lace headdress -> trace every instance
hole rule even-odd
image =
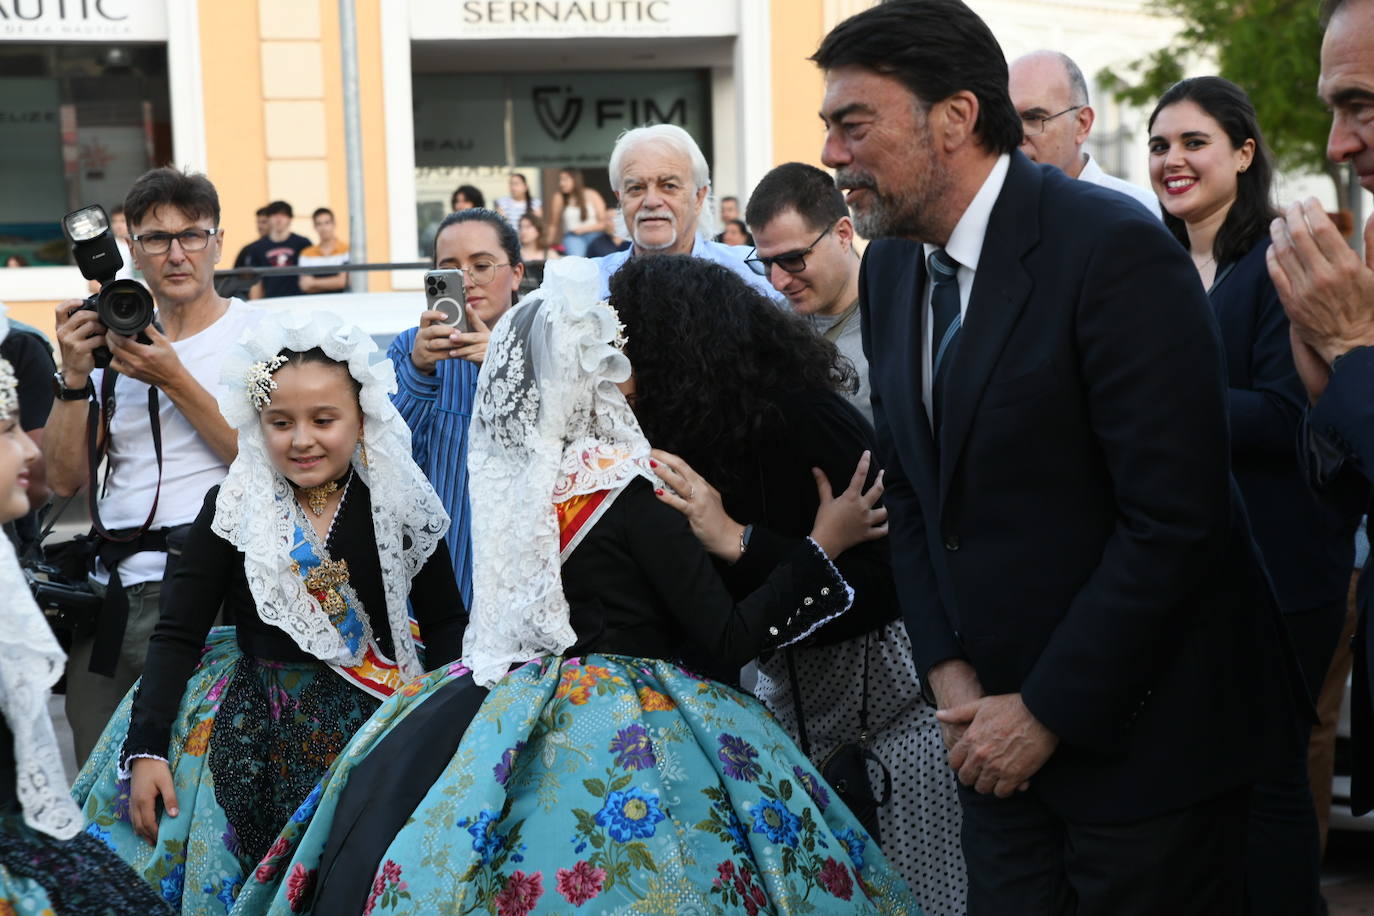
[[[576,641],[561,581],[559,525],[554,503],[602,490],[617,491],[637,475],[654,480],[646,465],[650,447],[617,383],[630,378],[630,362],[616,343],[622,328],[612,307],[598,300],[599,273],[594,263],[580,257],[550,262],[542,286],[504,316],[492,334],[479,378],[469,443],[469,482],[474,560],[474,602],[464,640],[464,660],[478,683],[488,687],[500,679],[512,664],[562,652]]]
[[[436,492],[412,458],[410,430],[388,397],[397,388],[391,361],[370,362],[378,347],[365,332],[330,313],[273,313],[244,335],[222,364],[221,413],[238,434],[238,451],[218,494],[213,530],[243,552],[247,580],[261,620],[285,631],[302,650],[327,663],[357,665],[362,653],[350,653],[334,624],[293,567],[294,496],[290,482],[272,466],[259,421],[260,410],[270,400],[279,351],[322,349],[330,358],[340,361],[361,385],[359,397],[363,415],[366,463],[355,448],[352,468],[370,490],[372,519],[384,589],[387,617],[398,666],[407,678],[423,673],[409,631],[407,604],[411,580],[434,551],[450,522]]]
[[[59,840],[71,839],[81,831],[85,820],[69,793],[58,744],[47,707],[51,688],[62,676],[66,658],[43,614],[34,601],[10,539],[0,536],[0,710],[12,733],[17,781],[16,789],[25,824]],[[8,420],[17,414],[18,402],[13,370],[7,360],[0,359],[0,419]],[[0,305],[0,340],[9,329]]]

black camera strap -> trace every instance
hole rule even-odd
[[[99,517],[97,471],[102,455],[107,451],[115,406],[114,389],[117,373],[106,367],[103,375],[99,403],[92,401],[88,409],[87,431],[88,471],[88,506],[93,528],[100,538],[97,554],[109,571],[102,610],[97,619],[89,671],[107,676],[114,676],[128,617],[128,602],[118,568],[123,560],[139,552],[166,549],[165,532],[150,531],[158,507],[163,476],[163,452],[157,390],[152,384],[148,386],[147,408],[157,465],[157,482],[153,501],[147,517],[139,528],[110,531]]]

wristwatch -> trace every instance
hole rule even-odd
[[[67,401],[76,401],[87,400],[94,396],[95,392],[93,383],[89,375],[83,388],[67,388],[62,370],[54,372],[52,385],[54,395],[58,400]]]

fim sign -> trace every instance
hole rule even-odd
[[[533,165],[605,166],[618,135],[626,129],[653,123],[672,123],[681,126],[703,143],[708,142],[707,89],[705,73],[697,71],[637,71],[633,72],[561,74],[554,80],[539,74],[511,76],[515,160]]]

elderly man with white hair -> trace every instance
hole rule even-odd
[[[602,295],[609,295],[609,278],[631,257],[660,254],[687,254],[719,263],[741,276],[749,285],[775,301],[781,298],[764,277],[754,273],[744,262],[749,249],[710,241],[712,214],[706,203],[710,192],[709,168],[697,143],[685,130],[673,124],[659,124],[631,129],[620,136],[610,157],[609,173],[632,244],[630,248],[596,259],[600,268]]]

